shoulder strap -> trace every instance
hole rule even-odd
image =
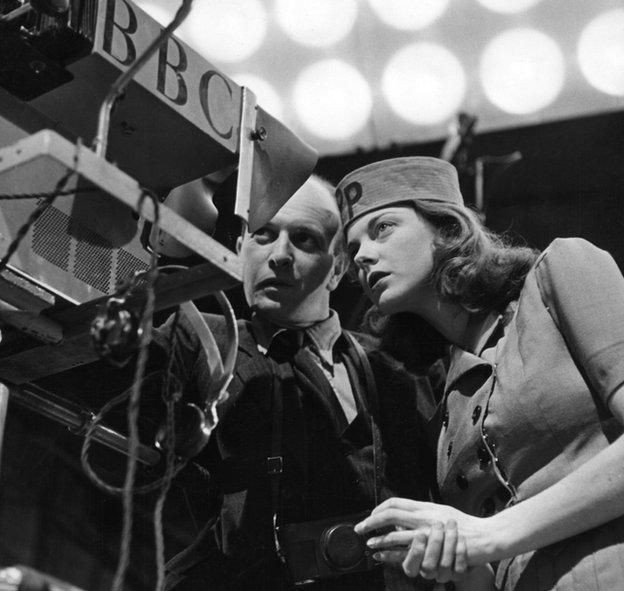
[[[276,386],[277,376],[274,368],[272,372],[273,380],[272,386],[271,431],[271,454],[267,459],[267,471],[270,481],[272,513],[273,513],[272,520],[275,550],[281,562],[286,563],[286,558],[277,534],[279,526],[281,525],[280,515],[281,495],[281,479],[283,471],[282,441],[283,435],[283,410],[282,391]]]
[[[371,432],[373,441],[374,487],[374,499],[375,505],[379,504],[381,489],[381,477],[383,470],[383,458],[380,432],[377,422],[379,419],[379,403],[377,386],[370,362],[361,344],[348,331],[343,331],[343,334],[347,340],[356,356],[364,378],[364,385],[366,396],[359,392],[357,388],[353,388],[355,394],[360,400],[362,411],[370,419]]]

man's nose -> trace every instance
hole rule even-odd
[[[269,266],[276,268],[285,267],[291,265],[293,261],[292,245],[287,234],[284,233],[279,235],[277,239],[274,241],[273,246],[269,259]]]

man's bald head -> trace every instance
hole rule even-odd
[[[333,194],[333,187],[321,178],[314,176],[307,180],[271,220],[256,232],[244,234],[237,247],[243,263],[243,278],[245,295],[252,309],[274,323],[284,326],[305,326],[327,318],[329,314],[329,294],[338,284],[345,270],[346,259],[344,252],[339,212]]]

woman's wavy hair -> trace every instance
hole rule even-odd
[[[494,233],[484,227],[476,212],[466,207],[446,202],[420,201],[412,203],[415,210],[434,226],[437,232],[434,245],[431,281],[439,294],[450,301],[460,305],[470,312],[478,312],[494,310],[502,311],[508,303],[518,297],[527,275],[540,251],[524,246],[513,246],[505,236]]]
[[[445,202],[418,201],[409,203],[436,229],[436,237],[434,241],[432,283],[440,295],[472,312],[497,310],[502,312],[507,304],[518,297],[528,273],[540,251],[524,246],[513,246],[507,238],[487,230],[483,225],[477,213],[468,208]],[[387,316],[374,306],[365,314],[361,329],[379,338],[381,348],[414,369],[422,368],[445,356],[448,343],[444,337],[424,320],[407,311]]]

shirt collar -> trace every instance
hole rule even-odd
[[[306,329],[306,333],[311,342],[321,351],[328,351],[332,349],[336,341],[339,337],[342,331],[338,315],[334,310],[330,310],[330,316],[326,319],[311,326]]]
[[[338,315],[334,310],[330,310],[329,317],[303,329],[307,340],[313,345],[321,351],[326,351],[331,350],[342,331]],[[255,313],[252,318],[252,329],[257,342],[258,349],[265,355],[276,335],[286,329],[280,326],[265,320]]]

